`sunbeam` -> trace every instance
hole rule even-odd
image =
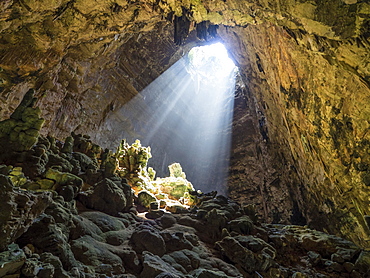
[[[129,143],[139,138],[143,145],[151,146],[153,158],[149,163],[157,172],[158,176],[165,176],[167,172],[167,166],[174,162],[179,162],[182,166],[188,180],[192,182],[195,188],[207,192],[216,190],[221,194],[227,195],[226,188],[228,165],[231,142],[231,128],[233,112],[236,67],[229,57],[225,48],[221,43],[193,48],[186,57],[182,58],[130,101],[110,116],[108,120],[112,129],[120,127],[121,131],[115,132],[116,139],[126,138]]]

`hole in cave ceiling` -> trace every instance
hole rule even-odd
[[[110,126],[115,128],[114,138],[125,138],[129,144],[139,139],[142,145],[151,147],[152,157],[147,164],[157,170],[157,176],[168,176],[168,165],[176,162],[180,163],[189,180],[195,188],[207,192],[216,190],[221,194],[226,194],[226,184],[229,155],[231,144],[231,128],[233,113],[235,82],[237,68],[228,55],[226,48],[220,43],[192,48],[187,55],[178,61],[130,101],[109,117]]]

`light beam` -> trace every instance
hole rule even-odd
[[[233,112],[236,67],[228,56],[227,51],[221,43],[193,48],[188,55],[177,62],[142,91],[134,98],[109,117],[107,122],[112,134],[111,141],[115,136],[117,143],[124,137],[130,143],[139,138],[142,144],[151,146],[153,158],[149,160],[149,165],[157,171],[158,176],[166,176],[167,166],[174,162],[180,162],[188,180],[193,183],[194,187],[204,192],[216,190],[221,194],[227,195],[226,188],[229,157],[231,142],[231,128]],[[118,126],[121,130],[116,130]]]

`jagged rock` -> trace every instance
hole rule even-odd
[[[55,154],[51,152],[49,152],[48,155],[48,162],[46,166],[46,168],[52,168],[61,172],[66,172],[70,173],[73,171],[73,167],[74,167],[71,162],[60,154]]]
[[[27,182],[27,178],[24,174],[22,170],[22,167],[15,167],[10,171],[9,176],[11,180],[13,185],[21,187],[23,185]]]
[[[45,176],[45,178],[51,180],[55,181],[55,190],[57,191],[58,188],[67,185],[72,185],[78,188],[78,190],[80,189],[83,183],[82,179],[72,174],[65,172],[60,172],[60,171],[50,168],[46,171]]]
[[[24,275],[26,277],[39,277],[38,275],[40,271],[41,267],[42,268],[38,259],[34,258],[31,258],[26,260],[22,268],[22,275]]]
[[[323,260],[323,264],[325,268],[326,271],[330,273],[335,272],[339,273],[343,271],[343,269],[342,265],[336,262],[334,262],[330,260]]]
[[[49,264],[42,264],[42,266],[38,273],[38,276],[36,277],[45,278],[53,278],[55,273],[55,269],[53,265]]]
[[[365,251],[365,250],[360,253],[360,254],[354,265],[355,269],[356,270],[361,273],[364,273],[364,275],[370,275],[370,251]]]
[[[71,249],[76,259],[86,265],[95,267],[95,271],[99,273],[104,273],[108,275],[112,275],[116,270],[112,269],[116,266],[122,266],[122,259],[118,256],[110,251],[106,243],[100,242],[89,236],[85,235],[71,242]],[[106,265],[107,269],[99,269],[103,264]],[[119,273],[124,273],[124,269],[123,268],[119,269]]]
[[[91,154],[93,147],[94,144],[93,144],[88,135],[75,134],[73,131],[71,134],[74,142],[73,149],[74,152],[78,152],[83,153],[87,155]]]
[[[188,240],[189,236],[188,236],[183,232],[179,231],[177,232],[163,231],[160,233],[166,245],[166,248],[167,252],[172,252],[181,250],[186,249],[190,249],[190,251],[193,247],[193,246],[192,242]],[[194,241],[199,244],[199,242],[197,242],[197,239],[192,239],[193,243]]]
[[[158,256],[144,250],[143,255],[143,270],[140,274],[139,278],[154,278],[158,275],[162,274],[162,273],[167,275],[169,272],[172,276],[169,277],[174,277],[178,278],[183,277],[182,273],[177,270],[169,264],[164,261]]]
[[[5,275],[9,275],[17,273],[17,272],[24,264],[26,260],[26,256],[23,250],[19,249],[18,245],[14,244],[10,244],[6,249],[4,252],[0,253],[0,277],[4,277]]]
[[[253,273],[254,271],[259,270],[258,262],[255,257],[253,252],[244,247],[235,239],[231,237],[225,237],[220,241],[216,243],[222,254],[226,257],[231,261],[236,264],[238,268],[240,268],[249,273]]]
[[[96,170],[97,168],[96,161],[95,161],[85,154],[84,153],[74,152],[72,155],[74,159],[75,159],[78,161],[81,168],[81,171],[85,172],[90,169],[91,170]]]
[[[312,251],[310,251],[307,253],[310,261],[314,266],[320,263],[322,258],[321,255],[316,252]]]
[[[232,232],[236,232],[240,234],[250,234],[252,231],[254,227],[253,222],[248,216],[245,215],[238,218],[231,221],[230,220],[229,227],[229,231]]]
[[[45,252],[40,255],[40,261],[44,262],[43,263],[52,265],[54,267],[54,271],[55,277],[62,278],[68,278],[70,277],[67,273],[63,268],[62,264],[59,258],[50,253],[46,252]]]
[[[78,196],[78,200],[84,205],[88,208],[98,210],[106,213],[112,215],[116,215],[120,212],[129,211],[130,199],[132,198],[131,189],[128,185],[123,183],[119,185],[111,180],[106,178],[97,184],[93,187],[84,192],[81,192]],[[124,193],[130,193],[128,195]]]
[[[147,208],[150,208],[150,204],[153,202],[157,202],[158,201],[155,197],[154,195],[149,192],[145,190],[143,190],[138,193],[138,203]]]
[[[88,211],[80,213],[82,214],[79,215],[89,220],[95,224],[103,233],[111,231],[118,231],[122,229],[125,229],[128,225],[128,223],[123,219],[116,217],[97,211]]]
[[[68,243],[68,233],[65,232],[68,231],[68,228],[64,226],[60,223],[56,224],[54,219],[51,215],[42,214],[33,222],[31,227],[27,231],[27,232],[21,235],[17,242],[20,246],[25,246],[31,243],[40,252],[47,252],[51,253],[56,256],[58,256],[63,265],[63,269],[69,270],[74,267],[78,267],[79,263],[76,261]]]
[[[158,178],[154,181],[152,181],[154,187],[159,189],[160,194],[157,194],[158,196],[162,194],[170,199],[176,200],[180,200],[183,205],[193,206],[198,203],[198,199],[191,193],[195,191],[193,185],[186,178],[186,174],[182,170],[182,166],[178,163],[174,163],[168,166],[170,173],[170,177]],[[171,210],[171,205],[167,204],[167,210]],[[175,213],[181,213],[180,211]]]
[[[13,242],[26,231],[31,226],[33,221],[41,214],[42,214],[51,201],[51,193],[33,193],[17,189],[14,188],[9,177],[0,174],[0,200],[1,198],[0,207],[0,251],[4,250],[7,245]]]
[[[74,142],[74,138],[72,136],[68,136],[65,140],[65,141],[62,148],[61,152],[69,154],[72,154],[73,150]]]
[[[20,157],[19,160],[22,164],[23,171],[27,177],[31,179],[35,179],[35,178],[39,177],[45,172],[47,163],[49,162],[48,149],[42,140],[46,139],[40,136],[38,140],[43,142],[41,142],[34,146],[28,151],[23,153],[23,156]]]
[[[155,255],[162,256],[166,253],[166,245],[164,240],[160,233],[151,226],[142,224],[134,231],[131,237],[130,241],[135,251],[140,254],[144,251],[147,251]]]
[[[193,275],[193,277],[198,278],[227,278],[230,276],[228,276],[224,273],[219,271],[215,271],[203,269],[198,269]]]
[[[269,244],[267,243],[263,240],[257,237],[251,236],[235,236],[235,238],[241,245],[255,253],[258,253],[263,255],[264,256],[271,258],[272,260],[275,259],[277,253],[276,249]]]
[[[40,108],[32,108],[37,98],[33,98],[34,90],[30,89],[24,96],[21,102],[9,119],[0,122],[0,161],[5,162],[13,157],[13,160],[21,154],[19,153],[30,150],[36,143],[39,135],[39,132],[45,120],[40,117],[41,113]]]

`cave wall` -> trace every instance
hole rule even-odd
[[[163,72],[189,49],[189,43],[194,44],[193,37],[186,39],[188,28],[177,30],[176,42],[184,42],[181,46],[173,44],[174,22],[182,22],[192,30],[196,23],[207,21],[219,25],[218,34],[239,66],[242,80],[236,97],[233,144],[229,187],[230,195],[242,203],[256,203],[260,216],[270,222],[304,224],[349,238],[366,247],[369,243],[369,229],[363,217],[369,214],[370,155],[369,144],[370,95],[369,40],[369,22],[370,6],[366,1],[346,0],[316,1],[213,1],[87,1],[83,0],[67,1],[6,0],[0,3],[0,79],[1,119],[8,117],[18,104],[27,90],[34,86],[45,120],[43,134],[51,133],[62,140],[72,132],[90,134],[95,141],[109,134],[96,134],[100,127],[107,124],[106,119]]]
[[[257,110],[254,116],[259,121],[264,117],[263,127],[259,126],[261,135],[252,142],[251,152],[238,157],[239,169],[255,169],[263,174],[244,174],[242,180],[256,191],[250,197],[260,195],[260,203],[272,221],[288,219],[299,222],[306,220],[309,225],[317,229],[324,229],[331,233],[349,235],[355,241],[367,245],[369,231],[364,218],[369,212],[368,166],[369,116],[370,90],[367,82],[357,71],[351,70],[346,62],[359,64],[367,58],[360,55],[364,50],[366,39],[353,39],[342,42],[334,41],[299,31],[288,30],[268,24],[229,29],[221,34],[237,39],[234,44],[243,44],[239,49],[245,49],[236,55],[242,61],[251,60],[243,72],[246,86],[257,100],[253,110]],[[243,185],[237,189],[232,184],[234,198],[245,194]],[[348,56],[348,48],[352,48],[353,57]],[[264,163],[256,166],[262,155]],[[294,208],[290,211],[283,211],[287,207]],[[238,146],[245,153],[245,148]]]

